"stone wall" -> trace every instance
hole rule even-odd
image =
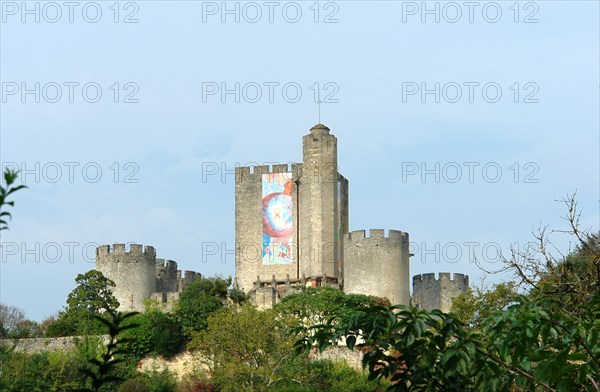
[[[364,294],[388,298],[392,304],[399,304],[408,305],[410,301],[410,288],[409,253],[408,248],[409,240],[408,233],[394,230],[389,230],[387,238],[383,229],[371,229],[368,237],[363,230],[353,231],[345,238],[344,253],[344,280],[343,285],[345,293]]]
[[[257,280],[271,280],[274,274],[277,280],[283,280],[288,276],[292,279],[300,279],[302,275],[309,277],[323,276],[334,277],[341,277],[343,238],[348,229],[348,181],[337,172],[337,140],[324,125],[318,124],[311,129],[309,134],[303,137],[303,164],[244,167],[237,167],[235,173],[235,220],[236,260],[235,283],[245,292],[252,290]],[[264,174],[292,172],[292,209],[293,217],[291,258],[293,262],[289,264],[271,265],[262,265],[262,234],[263,230],[262,213],[262,180]],[[341,194],[338,209],[338,187]]]
[[[67,351],[75,349],[77,342],[81,342],[87,337],[76,336],[74,337],[39,338],[15,339],[0,339],[0,345],[6,347],[10,348],[14,347],[16,352],[30,353],[36,353],[48,351]],[[98,336],[93,336],[90,338],[100,338],[103,344],[109,343],[109,335],[100,335]]]
[[[364,354],[360,351],[356,349],[352,350],[344,346],[331,346],[327,348],[322,352],[320,352],[316,349],[314,349],[309,353],[309,358],[313,360],[321,360],[321,359],[333,361],[343,361],[353,368],[358,371],[362,371],[362,361]]]
[[[177,264],[174,260],[157,259],[155,249],[150,246],[144,246],[137,244],[131,244],[128,253],[125,248],[125,244],[114,244],[113,246],[105,245],[96,248],[96,269],[114,282],[115,286],[112,290],[120,305],[118,311],[145,311],[144,300],[151,299],[162,302],[165,310],[170,310],[182,291],[192,282],[201,277],[200,273],[192,271],[181,271],[177,269]]]
[[[119,311],[137,311],[144,310],[143,300],[150,298],[152,292],[156,291],[156,255],[154,247],[135,244],[130,244],[130,250],[127,252],[125,248],[125,244],[114,244],[112,247],[108,245],[99,246],[96,251],[96,269],[103,273],[104,276],[112,280],[116,285],[113,289],[113,293],[120,304]]]
[[[298,274],[298,253],[297,249],[298,215],[298,189],[296,184],[299,177],[302,164],[283,165],[247,167],[237,167],[235,174],[235,232],[236,250],[235,277],[237,286],[245,292],[250,292],[258,276],[265,280],[270,279],[275,274],[280,280],[289,275],[296,278]],[[289,264],[269,265],[263,265],[262,257],[263,237],[262,182],[263,174],[292,172],[292,213],[294,214],[292,230],[292,240],[291,259],[295,261]]]
[[[469,289],[469,277],[465,274],[455,273],[452,278],[450,273],[439,273],[439,280],[433,272],[428,274],[416,275],[413,278],[413,291],[412,304],[426,310],[440,309],[445,312],[449,312],[451,308],[453,299],[461,293]]]

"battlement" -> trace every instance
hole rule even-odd
[[[366,230],[356,230],[349,233],[347,238],[349,242],[361,241],[365,240],[374,239],[408,239],[408,233],[396,230],[388,230],[387,237],[384,229],[369,229],[369,235],[366,235]]]
[[[138,244],[130,244],[129,251],[126,251],[126,244],[113,244],[112,247],[109,245],[101,245],[96,248],[96,253],[97,257],[111,254],[120,255],[143,255],[151,257],[155,257],[156,255],[155,248],[151,246],[145,246]]]
[[[447,272],[440,272],[438,278],[435,273],[427,273],[413,276],[413,284],[423,282],[439,282],[443,280],[446,281],[455,282],[468,285],[469,279],[468,275],[460,273],[456,273],[452,274]]]
[[[156,259],[156,264],[157,270],[162,270],[177,271],[178,266],[176,261],[170,260],[160,259]]]
[[[251,179],[262,178],[262,174],[286,173],[291,172],[296,174],[296,177],[299,172],[302,165],[301,163],[288,163],[284,164],[262,165],[254,166],[235,167],[235,176],[237,181],[242,181],[247,179]]]
[[[451,274],[447,272],[441,272],[438,277],[433,273],[427,273],[413,276],[413,291],[412,304],[420,308],[430,310],[439,309],[445,312],[449,312],[452,306],[453,299],[462,293],[467,291],[469,287],[469,278],[466,274],[457,273]]]
[[[193,271],[179,271],[178,269],[177,273],[178,291],[182,291],[195,281],[201,279],[202,275],[200,273]]]

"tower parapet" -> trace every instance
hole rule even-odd
[[[468,275],[458,273],[454,273],[452,277],[450,273],[444,272],[439,274],[437,279],[435,273],[429,273],[413,276],[413,289],[412,304],[420,308],[428,310],[439,309],[445,312],[449,312],[452,306],[453,299],[461,293],[467,291],[469,287],[469,279]]]
[[[201,278],[201,274],[197,272],[193,271],[189,271],[185,270],[187,271],[183,271],[183,274],[178,274],[178,291],[180,292],[182,291],[195,281],[200,279]]]
[[[111,245],[103,245],[96,248],[96,269],[115,283],[113,294],[119,302],[119,311],[145,311],[144,300],[149,299],[155,299],[162,303],[164,309],[168,311],[183,289],[193,281],[202,275],[193,271],[185,271],[184,277],[177,268],[177,264],[174,260],[157,259],[155,248],[151,246],[144,246],[137,244],[131,244],[128,252],[124,243]]]
[[[100,246],[96,250],[96,269],[100,271],[106,277],[112,280],[116,284],[112,291],[120,304],[119,310],[124,311],[138,311],[144,309],[143,301],[150,297],[151,293],[156,291],[156,256],[155,249],[150,246],[144,246],[137,244],[131,244],[128,252],[124,244],[115,244],[111,247],[107,245]]]
[[[408,305],[410,300],[409,283],[409,237],[408,233],[396,230],[389,230],[386,237],[384,229],[371,229],[367,236],[365,230],[350,231],[344,240],[343,288],[346,293],[364,294],[388,298],[392,304],[401,304]]]
[[[174,260],[156,259],[156,291],[161,293],[172,292],[178,291],[177,264]]]
[[[252,166],[235,167],[235,174],[236,184],[242,182],[262,180],[262,174],[287,173],[291,172],[295,174],[295,177],[300,174],[302,163],[291,163],[287,164],[260,165]]]

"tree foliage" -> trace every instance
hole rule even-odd
[[[403,306],[382,307],[373,306],[354,314],[344,315],[304,329],[296,345],[298,349],[308,350],[315,346],[322,348],[344,341],[349,348],[359,347],[365,351],[363,365],[368,368],[372,379],[384,378],[392,380],[389,390],[406,391],[600,391],[600,256],[599,235],[579,230],[575,199],[565,199],[569,212],[567,217],[570,227],[566,232],[576,237],[578,245],[572,252],[556,257],[550,253],[551,243],[544,228],[538,232],[539,249],[534,254],[530,248],[524,253],[515,252],[505,263],[503,271],[513,273],[517,284],[500,284],[490,291],[471,292],[456,303],[454,311],[465,319],[436,310],[430,312]],[[523,290],[524,295],[516,295],[516,286]]]
[[[223,307],[227,304],[230,292],[231,278],[226,279],[219,277],[204,278],[203,277],[194,281],[181,292],[179,300],[174,308],[173,313],[181,325],[184,335],[187,339],[191,339],[195,333],[204,330],[207,326],[207,320],[210,315]],[[236,290],[234,297],[239,301],[245,300],[245,296],[241,296]]]
[[[519,296],[514,282],[502,282],[492,286],[492,288],[488,290],[478,287],[470,288],[453,299],[451,311],[455,316],[467,325],[476,328],[480,328],[483,321],[498,311],[507,309],[510,305],[514,303]]]
[[[89,378],[91,382],[91,388],[89,391],[97,392],[111,383],[120,382],[125,380],[117,371],[117,365],[126,361],[124,357],[129,353],[125,345],[130,342],[130,339],[119,336],[125,331],[136,327],[138,325],[131,323],[126,323],[127,319],[133,317],[138,313],[134,312],[125,313],[110,311],[107,317],[96,315],[95,318],[106,327],[109,336],[109,340],[103,353],[99,357],[93,357],[88,359],[88,366],[79,368],[80,372]],[[108,390],[114,390],[113,387]]]
[[[131,340],[124,345],[129,355],[138,360],[149,354],[158,355],[168,358],[181,351],[184,342],[180,326],[176,319],[172,314],[165,313],[156,307],[149,306],[146,311],[131,318],[129,322],[138,326],[123,332],[122,336]]]
[[[19,190],[26,188],[28,188],[24,185],[12,186],[18,177],[18,172],[11,170],[7,168],[3,174],[4,180],[6,184],[6,188],[0,185],[0,231],[8,229],[8,222],[7,220],[12,218],[12,214],[7,211],[2,211],[4,206],[7,205],[12,207],[16,203],[13,201],[7,201],[8,196]]]
[[[340,290],[329,286],[315,288],[309,287],[303,288],[301,292],[296,293],[285,296],[275,307],[276,311],[282,315],[291,316],[300,321],[306,324],[317,324],[326,322],[329,318],[347,316],[358,312],[374,304],[389,305],[389,300],[371,296],[356,294],[347,294]]]
[[[47,336],[64,336],[94,334],[98,334],[104,332],[104,326],[99,320],[97,316],[101,315],[105,313],[115,312],[119,305],[118,301],[114,296],[111,288],[115,287],[115,283],[111,280],[105,277],[100,271],[95,270],[91,270],[83,274],[77,275],[76,280],[77,286],[68,296],[66,309],[60,312],[57,321],[47,327]]]
[[[263,390],[271,386],[278,381],[299,376],[293,372],[293,365],[295,357],[293,347],[293,338],[289,336],[286,321],[277,317],[276,313],[272,310],[260,311],[249,305],[243,305],[219,310],[208,318],[207,329],[196,334],[190,346],[205,357],[212,371],[212,379],[225,391],[248,391]]]

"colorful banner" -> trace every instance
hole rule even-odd
[[[292,173],[271,173],[262,175],[262,192],[263,230],[263,250],[262,255],[263,265],[284,264],[288,264],[293,262],[291,253],[292,245],[293,222],[292,205]]]

